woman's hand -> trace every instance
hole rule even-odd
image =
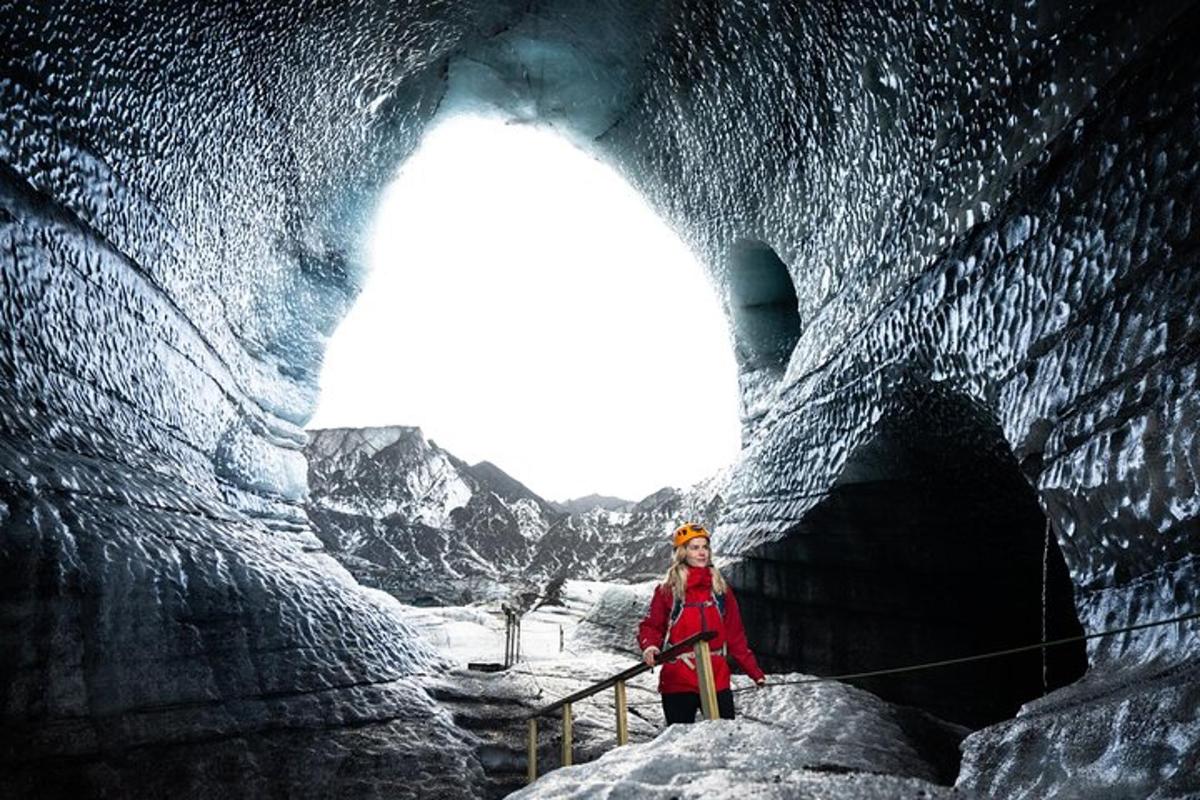
[[[643,660],[649,667],[655,667],[655,658],[660,651],[658,647],[650,646],[645,649],[642,654]]]
[[[761,689],[765,687],[767,682],[765,676],[755,681],[756,688]]]

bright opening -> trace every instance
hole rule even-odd
[[[368,256],[370,272],[361,296],[329,343],[321,378],[321,400],[309,428],[416,425],[438,445],[468,462],[491,461],[547,499],[562,500],[598,492],[635,501],[667,485],[686,487],[734,462],[740,441],[736,369],[729,332],[716,295],[696,257],[619,175],[550,131],[461,116],[432,129],[385,194],[377,211]]]

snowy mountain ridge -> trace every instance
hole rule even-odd
[[[595,509],[601,509],[616,512],[629,511],[634,504],[629,501],[619,498],[594,493],[583,497],[557,502],[553,504],[557,509],[570,513],[583,513]]]
[[[428,443],[418,427],[347,429],[329,429],[310,439],[309,448],[310,502],[331,511],[376,518],[401,515],[434,527],[446,527],[452,510],[466,503],[475,488],[463,479],[460,465],[434,444]],[[401,481],[386,479],[360,483],[370,474],[403,476]],[[314,474],[322,487],[319,492],[312,492]]]
[[[390,426],[377,428],[312,430],[307,448],[309,494],[307,510],[320,541],[363,583],[386,590],[408,602],[439,604],[509,596],[518,593],[539,594],[555,579],[642,580],[662,574],[669,552],[667,536],[683,518],[714,522],[724,506],[721,474],[685,491],[666,487],[637,502],[597,495],[556,503],[548,502],[488,460],[470,465],[426,438],[419,427]]]

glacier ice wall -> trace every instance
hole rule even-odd
[[[633,111],[600,142],[621,155],[630,177],[705,258],[720,286],[736,286],[740,242],[762,242],[787,264],[796,289],[801,332],[788,363],[778,367],[741,352],[745,450],[718,547],[736,555],[788,537],[824,498],[853,454],[872,442],[881,421],[904,413],[915,388],[932,383],[979,404],[994,417],[1051,524],[1074,586],[1077,615],[1088,632],[1167,618],[1197,610],[1197,320],[1200,299],[1193,218],[1197,197],[1196,144],[1200,123],[1200,72],[1190,40],[1200,27],[1196,4],[1040,4],[1014,8],[989,4],[944,4],[918,15],[887,5],[696,4],[677,11],[648,71],[654,75]],[[1006,796],[1052,794],[1086,773],[1093,788],[1106,780],[1135,794],[1161,782],[1165,796],[1184,796],[1200,744],[1200,718],[1185,698],[1200,639],[1195,621],[1089,641],[1089,689],[1024,714],[1001,730],[980,732],[967,749],[963,784]]]
[[[322,343],[352,297],[357,279],[353,254],[362,205],[415,142],[439,99],[446,50],[463,36],[464,25],[453,8],[391,9],[381,4],[303,5],[21,3],[0,7],[0,280],[3,285],[0,416],[0,714],[0,770],[11,793],[71,796],[266,793],[318,796],[390,793],[401,779],[432,795],[452,775],[468,784],[480,772],[468,746],[411,676],[438,664],[406,624],[393,598],[363,589],[319,547],[298,504],[305,494],[304,423],[311,411]]]
[[[1054,528],[1088,631],[1196,609],[1198,286],[1195,225],[1200,104],[1194,47],[1200,16],[1193,2],[938,3],[920,12],[900,3],[380,3],[48,3],[0,6],[0,273],[4,338],[0,354],[0,673],[6,769],[26,781],[58,758],[63,785],[127,788],[149,778],[135,755],[170,749],[179,765],[238,754],[249,775],[294,735],[326,758],[301,760],[315,774],[344,755],[337,738],[423,725],[441,743],[438,765],[473,770],[451,729],[432,712],[407,680],[431,661],[383,597],[360,590],[318,548],[302,514],[304,422],[311,412],[323,343],[360,286],[358,248],[373,199],[436,113],[480,111],[551,124],[622,171],[698,252],[738,323],[759,287],[771,303],[790,296],[777,271],[745,276],[747,242],[765,263],[785,265],[798,307],[778,325],[739,324],[745,448],[720,540],[733,556],[793,533],[887,416],[905,412],[902,388],[936,383],[990,411]],[[1069,776],[1099,747],[1114,770],[1154,704],[1170,709],[1147,768],[1167,781],[1196,751],[1200,723],[1178,690],[1196,656],[1197,626],[1175,625],[1092,642],[1088,727],[1060,724],[1079,709],[1051,703],[968,741],[967,781],[993,792],[1033,791],[1039,775]],[[363,787],[402,773],[401,745],[381,734]],[[199,766],[176,775],[178,786],[205,787],[215,774]],[[1106,690],[1135,670],[1145,689]],[[305,785],[285,763],[261,773]]]
[[[1200,128],[1200,75],[1190,39],[1200,22],[1194,3],[1140,5],[1030,4],[1020,9],[950,3],[920,15],[874,6],[690,5],[675,16],[638,106],[601,143],[623,153],[631,179],[688,237],[723,286],[735,284],[739,242],[765,242],[789,267],[799,306],[801,336],[784,369],[743,357],[745,448],[720,547],[736,555],[787,536],[825,496],[852,454],[872,442],[880,421],[904,412],[913,388],[934,382],[992,413],[1053,527],[1071,577],[1079,619],[1090,632],[1196,611],[1197,487],[1196,322],[1200,293],[1195,259],[1196,135]],[[997,793],[1043,795],[1086,768],[1119,784],[1130,741],[1139,738],[1156,777],[1181,781],[1200,746],[1200,718],[1179,697],[1200,640],[1194,621],[1090,641],[1089,725],[1052,724],[1033,712],[1002,735],[981,734],[968,753],[967,781]],[[1128,696],[1131,670],[1142,677],[1174,675]],[[1147,708],[1170,709],[1147,740]]]
[[[744,370],[746,445],[739,497],[724,529],[727,550],[735,554],[779,534],[822,498],[852,451],[870,441],[876,422],[894,410],[897,388],[926,381],[944,384],[992,410],[1050,514],[1079,591],[1080,610],[1089,625],[1099,629],[1157,612],[1169,617],[1189,599],[1182,593],[1139,592],[1139,606],[1128,608],[1125,590],[1147,580],[1172,585],[1171,572],[1186,578],[1196,546],[1192,376],[1196,284],[1191,257],[1197,82],[1185,32],[1196,14],[1178,2],[1139,9],[1035,6],[1025,13],[954,6],[928,15],[842,14],[759,6],[702,6],[681,11],[655,68],[668,79],[649,84],[637,111],[601,141],[635,163],[630,175],[702,252],[723,285],[739,244],[749,237],[767,243],[791,266],[803,331],[785,371]],[[1093,659],[1119,654],[1128,637],[1096,644]],[[1173,647],[1184,628],[1141,635]]]

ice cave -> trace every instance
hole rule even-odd
[[[932,3],[566,0],[163,2],[0,3],[0,651],[0,793],[14,797],[495,797],[516,789],[521,797],[1200,797],[1200,391],[1200,232],[1200,4],[1187,0],[944,0]],[[440,548],[452,541],[522,556],[525,574],[560,577],[583,528],[489,464],[463,465],[409,428],[309,436],[324,346],[363,285],[363,231],[382,190],[433,124],[464,113],[547,127],[618,171],[697,254],[720,297],[738,358],[742,453],[703,506],[744,605],[749,635],[777,686],[740,695],[740,718],[662,729],[648,688],[628,746],[605,746],[608,711],[580,712],[578,760],[520,789],[522,746],[485,741],[483,727],[580,688],[567,677],[448,677],[452,654],[422,620],[474,626],[479,610],[417,610],[444,600],[330,553],[369,530],[403,536],[418,555],[460,569]],[[627,663],[644,584],[557,586],[580,610],[571,641],[579,672],[601,677]],[[341,481],[353,466],[398,469],[420,461],[460,480],[421,521],[357,517]],[[920,673],[806,683],[779,677],[843,675],[1060,639],[1067,644]],[[619,513],[668,526],[685,507],[663,493]],[[554,514],[538,540],[511,537],[503,522]]]

